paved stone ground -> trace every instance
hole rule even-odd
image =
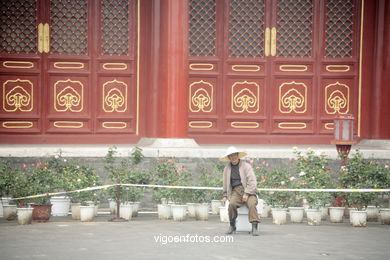
[[[254,237],[244,233],[240,233],[229,236],[224,235],[228,224],[219,222],[219,216],[210,216],[209,221],[196,221],[191,219],[181,222],[175,222],[171,220],[158,220],[156,214],[142,214],[127,223],[114,223],[106,221],[112,216],[98,216],[94,222],[84,223],[73,220],[69,217],[52,217],[48,223],[38,223],[22,226],[13,221],[0,220],[0,260],[17,259],[148,259],[298,259],[384,259],[390,259],[390,225],[381,225],[377,223],[369,222],[366,228],[353,228],[346,219],[342,224],[332,224],[328,221],[324,221],[321,226],[309,226],[305,223],[297,224],[275,225],[270,218],[265,218],[260,225],[260,236]],[[230,242],[206,242],[207,239],[214,239],[214,235],[221,239],[234,239]],[[174,242],[175,237],[183,242]]]

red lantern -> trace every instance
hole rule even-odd
[[[334,120],[334,139],[331,144],[335,144],[339,155],[341,158],[341,163],[344,167],[346,164],[346,160],[350,151],[352,144],[356,143],[353,141],[354,135],[354,116],[350,114],[343,115],[337,115]]]

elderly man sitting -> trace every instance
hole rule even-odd
[[[242,204],[246,203],[249,210],[248,218],[250,223],[252,223],[252,236],[258,236],[258,224],[260,221],[256,207],[258,202],[257,195],[257,184],[256,177],[250,164],[244,161],[239,160],[247,154],[236,149],[234,146],[228,148],[226,153],[220,160],[224,162],[229,162],[224,169],[223,176],[223,201],[229,200],[228,215],[229,213],[230,226],[226,234],[233,234],[236,230],[237,208]]]

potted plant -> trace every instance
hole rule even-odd
[[[304,218],[305,208],[303,207],[304,193],[302,192],[290,192],[289,201],[287,202],[288,204],[288,212],[290,216],[290,221],[293,223],[302,223]],[[288,187],[290,188],[294,188],[298,189],[303,187],[302,186],[306,183],[301,179],[302,173],[303,172],[291,171],[291,175],[289,178],[289,183]]]
[[[345,210],[345,208],[346,207],[342,206],[344,198],[343,195],[343,193],[335,192],[336,193],[331,193],[331,198],[332,196],[331,202],[331,206],[327,209],[329,209],[329,218],[331,223],[342,223],[343,221],[344,214]]]
[[[33,208],[32,219],[37,222],[47,222],[50,218],[51,214],[50,193],[53,192],[58,191],[60,176],[58,172],[52,169],[47,161],[43,162],[32,163],[28,165],[23,165],[21,171],[22,171],[22,175],[25,180],[21,182],[26,184],[26,193],[35,197],[31,198]]]
[[[212,163],[212,167],[210,170],[206,169],[202,169],[200,175],[198,182],[198,185],[202,187],[221,187],[222,189],[223,183],[223,174],[224,164],[220,163]],[[211,201],[211,210],[212,214],[217,215],[219,214],[219,208],[223,205],[222,202],[223,190],[204,190],[203,194],[198,193],[197,196],[202,196],[203,202]]]
[[[283,191],[273,191],[269,192],[261,192],[260,196],[266,200],[271,207],[273,222],[275,224],[281,225],[286,223],[287,219],[287,208],[291,199],[292,193]],[[259,187],[282,189],[290,187],[291,183],[289,169],[275,168],[265,172],[260,177]]]
[[[253,165],[254,170],[258,184],[259,189],[260,188],[270,188],[267,177],[269,173],[270,166],[268,162],[263,161],[258,165]],[[268,192],[261,191],[257,194],[259,194],[259,199],[263,201],[263,208],[260,209],[262,210],[257,210],[260,212],[260,216],[263,217],[269,217],[271,210],[270,199],[271,201],[271,194]]]
[[[290,221],[293,223],[301,223],[303,222],[304,214],[304,208],[302,205],[303,196],[302,193],[298,192],[295,192],[291,193],[290,199],[288,203],[289,207],[288,208],[288,212],[290,216]],[[294,176],[293,175],[290,179],[292,183],[291,187],[296,189],[296,185],[300,184],[294,180],[296,180]]]
[[[150,183],[150,173],[136,166],[143,160],[142,150],[138,147],[134,148],[131,157],[123,158],[118,165],[116,156],[117,152],[116,147],[110,147],[105,158],[106,163],[105,168],[109,173],[109,178],[112,184],[120,184],[108,189],[107,193],[110,198],[115,200],[116,210],[116,217],[110,220],[113,221],[121,221],[124,219],[131,219],[125,214],[125,218],[120,217],[120,207],[127,211],[131,210],[131,215],[135,217],[138,213],[139,201],[144,192],[144,188],[137,187],[123,186],[126,184],[146,184]]]
[[[184,166],[176,166],[174,159],[159,159],[156,166],[153,177],[153,183],[157,185],[180,186],[184,186],[188,185],[192,174],[185,170]],[[153,197],[156,202],[163,202],[157,205],[158,207],[158,214],[160,219],[168,219],[172,216],[172,212],[171,205],[177,203],[184,205],[184,203],[190,199],[191,193],[188,189],[170,188],[155,188],[153,191]],[[184,206],[177,210],[179,213],[183,211]],[[182,219],[179,216],[178,219]],[[163,199],[165,202],[164,204]]]
[[[15,218],[15,216],[16,210],[14,205],[9,207],[8,206],[10,202],[11,191],[13,186],[15,183],[15,177],[18,173],[18,170],[13,167],[12,166],[11,159],[7,158],[5,159],[1,159],[0,162],[0,216],[4,216],[5,219],[11,220]],[[4,215],[3,208],[5,205],[6,211]]]
[[[297,156],[295,160],[295,168],[297,173],[296,180],[300,185],[301,188],[321,189],[333,187],[332,171],[328,166],[328,159],[326,155],[319,151],[315,151],[308,149],[306,153],[296,150],[294,152]],[[316,191],[312,192],[307,192],[302,196],[307,200],[309,208],[307,210],[308,225],[320,225],[323,218],[322,211],[327,212],[327,210],[322,210],[331,202],[331,194],[327,192],[321,192]]]
[[[347,162],[346,166],[340,169],[340,183],[343,188],[351,189],[368,188],[377,188],[378,186],[377,173],[379,165],[371,160],[364,159],[362,153],[357,150]],[[357,209],[350,211],[350,219],[353,226],[358,227],[363,227],[367,226],[367,212],[365,208],[374,201],[377,197],[376,193],[354,192],[345,194],[345,202],[348,206]]]
[[[77,192],[77,190],[84,189],[90,187],[98,186],[101,184],[99,178],[94,169],[88,166],[80,164],[75,162],[71,163],[69,163],[61,168],[61,177],[62,183],[58,186],[62,189],[68,192],[71,203],[72,218],[77,220],[81,218],[80,206],[92,206],[87,211],[93,210],[94,215],[96,215],[96,205],[98,201],[98,196],[97,192],[92,190]],[[86,217],[87,221],[91,221],[91,217]]]
[[[30,184],[28,179],[28,175],[24,172],[16,170],[15,169],[13,177],[13,183],[8,193],[14,198],[13,202],[17,203],[17,208],[13,210],[16,213],[17,217],[18,224],[23,225],[27,224],[31,224],[32,220],[33,208],[28,206],[32,200],[23,198],[30,195]]]
[[[386,224],[390,225],[390,193],[387,193],[388,203],[388,207],[386,208],[381,208],[379,212],[379,213],[381,224]],[[386,188],[390,187],[390,168],[387,164],[383,166],[383,177],[380,188]]]

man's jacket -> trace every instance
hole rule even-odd
[[[244,191],[246,194],[255,195],[257,194],[257,183],[255,174],[254,174],[252,166],[248,163],[244,161],[240,160],[239,165],[239,172],[241,180],[241,182],[244,188]],[[223,177],[223,196],[226,197],[230,198],[232,189],[231,184],[231,165],[230,163],[224,168]]]

